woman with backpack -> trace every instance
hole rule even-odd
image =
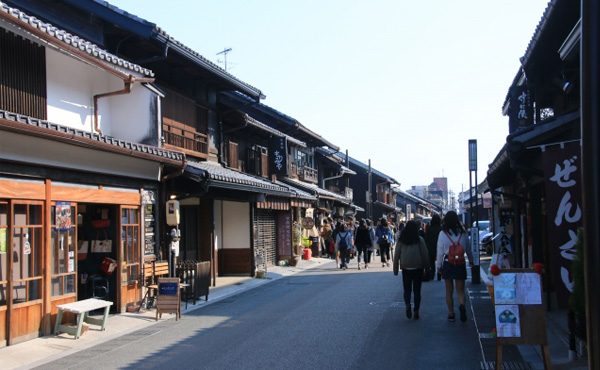
[[[347,269],[348,267],[347,263],[350,251],[354,246],[354,239],[353,234],[346,223],[342,223],[340,231],[336,234],[336,249],[339,253],[340,263],[340,269]]]
[[[449,312],[448,317],[448,321],[455,322],[453,291],[455,285],[459,303],[460,321],[465,323],[467,319],[465,304],[465,281],[467,277],[466,263],[464,257],[466,251],[471,268],[473,265],[472,253],[471,253],[468,234],[460,222],[457,214],[453,211],[448,211],[444,217],[443,221],[442,230],[439,234],[437,246],[437,270],[444,280],[446,289],[446,301]]]
[[[404,298],[406,306],[406,315],[409,319],[413,317],[413,310],[411,310],[411,296],[414,292],[414,319],[419,320],[419,311],[421,299],[421,288],[424,271],[429,268],[429,258],[427,248],[424,240],[419,234],[418,222],[412,220],[407,222],[406,226],[400,235],[394,256],[393,267],[394,276],[398,276],[399,266],[402,271],[402,275],[404,291]]]

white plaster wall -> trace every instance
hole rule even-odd
[[[230,249],[243,249],[250,248],[251,244],[250,235],[250,203],[246,202],[215,201],[216,236],[221,242],[217,244],[217,248]]]
[[[48,121],[93,133],[93,122],[94,116],[93,95],[121,90],[125,87],[122,79],[104,70],[80,61],[53,49],[46,48],[47,89]],[[150,103],[156,99],[156,94],[138,83],[134,83],[131,93],[102,98],[98,99],[99,126],[104,135],[111,136],[120,139],[135,142],[142,142],[149,136],[149,132],[154,132],[155,142],[150,144],[157,145],[158,141],[156,132],[158,125],[155,104]]]
[[[223,233],[223,201],[219,200],[214,200],[213,205],[213,211],[215,226],[215,242],[214,249],[222,249],[223,247],[222,237]]]

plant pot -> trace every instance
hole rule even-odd
[[[296,266],[298,263],[300,259],[300,256],[293,256],[291,257],[289,262],[290,266]]]

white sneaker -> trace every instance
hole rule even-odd
[[[358,263],[358,270],[361,270],[360,263]]]

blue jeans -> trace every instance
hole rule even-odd
[[[421,290],[423,269],[403,269],[402,272],[404,291],[404,297],[405,303],[407,308],[409,308],[411,303],[411,296],[414,292],[414,311],[417,312],[419,311],[421,299]]]

